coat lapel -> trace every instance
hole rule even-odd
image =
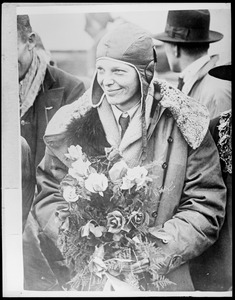
[[[64,93],[64,89],[63,87],[61,88],[53,89],[46,91],[38,96],[38,105],[40,112],[41,110],[43,111],[39,114],[39,118],[41,116],[45,116],[46,118],[46,123],[48,123],[52,117],[56,112],[62,105],[62,102]]]
[[[141,139],[142,135],[142,125],[141,114],[142,108],[140,106],[135,114],[128,127],[122,140],[121,140],[119,128],[112,110],[110,105],[107,101],[105,97],[104,97],[103,101],[97,109],[98,111],[101,122],[104,128],[107,140],[111,145],[119,149],[120,151],[125,152],[127,148],[129,148],[132,143],[133,145],[136,141]],[[150,122],[150,118],[149,118],[152,106],[153,101],[153,97],[147,97],[145,101],[146,109],[145,107],[146,117],[146,125],[148,129]]]
[[[106,135],[106,138],[110,145],[118,149],[121,139],[119,131],[118,125],[115,118],[112,110],[110,105],[107,101],[105,97],[104,98],[100,106],[97,107],[97,110]]]
[[[129,146],[137,140],[141,138],[142,133],[141,118],[141,107],[139,107],[132,119],[123,137],[120,144],[120,150],[123,151]]]
[[[54,88],[55,79],[54,78],[51,73],[49,68],[47,68],[47,73],[46,71],[45,79],[43,84],[42,91],[40,94],[39,99],[39,105],[42,105],[45,111],[46,119],[47,117],[47,122],[50,120],[55,113],[62,105],[63,98],[64,94],[64,87]]]
[[[123,138],[119,147],[123,150],[130,146],[133,143],[142,138],[142,122],[141,117],[142,111],[142,107],[140,106],[137,111],[130,123]],[[148,129],[150,125],[151,120],[150,115],[152,106],[154,99],[149,94],[147,98],[146,98],[144,103],[145,107],[145,114],[146,128]]]

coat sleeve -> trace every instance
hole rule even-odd
[[[62,222],[59,218],[56,218],[56,214],[57,210],[62,210],[68,208],[68,204],[63,198],[60,192],[60,182],[68,172],[68,168],[58,159],[48,147],[46,147],[45,155],[37,169],[37,183],[38,193],[34,201],[33,205],[32,212],[40,227],[43,232],[56,243],[58,236],[58,229]]]
[[[160,272],[167,273],[176,268],[180,265],[199,255],[203,252],[217,240],[219,233],[224,221],[226,201],[226,188],[222,178],[218,151],[210,133],[208,131],[202,143],[197,149],[193,150],[190,148],[188,156],[185,181],[179,206],[173,217],[160,226],[154,227],[150,230],[151,234],[155,237],[156,246],[161,247],[167,256],[166,265]]]

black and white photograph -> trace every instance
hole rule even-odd
[[[2,264],[3,297],[212,297],[232,297],[232,113],[231,88],[232,60],[231,3],[65,3],[2,3]]]

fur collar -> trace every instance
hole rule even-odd
[[[78,143],[82,147],[84,152],[91,156],[96,155],[105,155],[104,147],[110,147],[110,146],[106,139],[104,131],[96,108],[92,108],[87,111],[84,115],[79,118],[73,118],[70,123],[67,127],[66,132],[66,136],[69,144],[77,145]]]
[[[176,88],[170,85],[164,80],[159,80],[155,83],[160,86],[160,97],[161,95],[160,104],[163,107],[168,108],[171,113],[177,124],[177,125],[189,146],[195,149],[199,147],[205,136],[208,130],[210,121],[209,117],[209,113],[207,107],[203,105],[194,99],[186,95]]]
[[[46,130],[45,136],[50,136],[68,132],[68,139],[73,143],[78,143],[82,146],[84,140],[84,147],[87,141],[87,147],[93,152],[103,153],[105,147],[111,147],[105,138],[105,134],[96,108],[92,108],[91,103],[91,90],[87,90],[81,98],[69,105],[63,106],[55,115],[49,123]],[[152,82],[149,87],[148,97],[154,95],[156,83],[160,88],[160,98],[159,105],[165,108],[169,109],[188,145],[194,149],[198,148],[204,138],[209,127],[209,113],[206,107],[201,104],[197,101],[189,97],[163,80],[157,80],[157,82]],[[153,101],[157,101],[155,97]]]

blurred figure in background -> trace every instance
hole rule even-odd
[[[111,29],[111,27],[117,26],[121,24],[126,21],[121,18],[113,18],[110,13],[106,12],[108,13],[89,13],[85,14],[86,20],[85,28],[84,28],[86,32],[90,35],[94,42],[92,47],[90,51],[89,60],[89,70],[91,79],[90,82],[92,80],[92,76],[94,71],[94,67],[96,62],[96,52],[97,46],[100,40],[107,31]]]
[[[114,21],[110,13],[87,13],[86,15],[85,13],[86,21],[85,30],[92,38],[100,40],[104,33],[103,31],[106,31],[107,24]]]
[[[227,188],[227,194],[226,215],[225,220],[220,232],[219,239],[205,252],[202,255],[191,261],[191,274],[195,288],[198,290],[209,291],[226,291],[232,288],[232,112],[231,109],[224,112],[210,122],[210,130],[213,137],[218,148],[220,159],[223,178]],[[224,65],[213,68],[209,72],[210,75],[221,80],[231,81],[231,65]],[[219,101],[223,102],[222,97]]]
[[[164,33],[161,33],[153,36],[154,38],[164,42],[165,49],[170,68],[174,72],[180,72],[178,88],[188,95],[197,100],[208,107],[211,119],[217,116],[222,112],[231,108],[231,83],[218,81],[218,79],[211,77],[207,72],[215,66],[219,59],[219,55],[208,56],[208,51],[210,43],[216,42],[222,39],[223,35],[221,33],[209,30],[210,24],[210,12],[207,10],[173,10],[168,12],[167,21]]]
[[[37,51],[36,43],[38,38],[31,28],[29,15],[17,15],[18,51],[18,63],[19,85],[20,116],[21,120],[21,135],[25,138],[31,149],[32,160],[35,168],[41,160],[44,155],[45,147],[43,137],[46,127],[49,121],[58,109],[62,106],[70,103],[82,96],[85,90],[83,82],[74,76],[63,71],[48,64],[48,59],[45,58],[41,51]]]

